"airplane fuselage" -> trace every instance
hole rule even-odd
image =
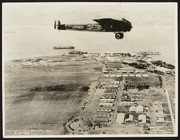
[[[100,32],[114,32],[117,39],[122,39],[124,35],[122,34],[125,32],[130,31],[132,27],[131,22],[125,19],[120,20],[116,20],[109,18],[105,18],[101,19],[95,19],[94,21],[98,23],[86,24],[61,24],[59,20],[56,25],[56,21],[55,20],[54,28],[60,30],[68,30],[83,31]]]
[[[62,24],[60,28],[60,30],[73,30],[86,31],[90,31],[99,32],[103,31],[103,27],[102,29],[101,25],[97,24],[77,24],[75,25],[71,24],[73,25],[69,24]]]

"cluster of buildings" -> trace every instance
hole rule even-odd
[[[122,95],[121,96],[121,100],[118,104],[117,112],[118,112],[116,123],[119,124],[132,124],[132,123],[140,125],[145,125],[150,124],[150,118],[149,113],[150,109],[149,106],[143,103],[140,103],[140,101],[144,100],[146,96],[146,91],[131,90],[129,91],[123,91]]]
[[[150,76],[148,74],[145,70],[140,69],[136,69],[132,67],[126,67],[128,66],[116,68],[112,67],[106,67],[106,65],[105,65],[102,70],[103,76],[108,77],[146,77]]]
[[[96,112],[96,113],[93,117],[93,121],[95,125],[96,126],[97,126],[101,127],[106,126],[112,122],[112,117],[114,113],[116,101],[118,88],[119,86],[119,82],[117,81],[112,81],[108,83],[100,83],[102,84],[98,87],[105,90],[104,91],[104,92],[102,96],[100,97],[98,105]]]
[[[123,64],[127,66],[128,66],[140,69],[146,69],[147,71],[159,74],[168,74],[175,75],[175,73],[174,66],[170,64],[166,64],[166,63],[159,60],[160,61],[154,61],[150,55],[161,55],[157,52],[154,52],[148,51],[146,52],[141,52],[136,55],[132,55],[128,53],[103,53],[105,54],[97,53],[88,53],[87,56],[91,57],[91,58],[104,63],[119,63],[119,69],[124,67]],[[148,76],[147,72],[143,72],[142,74],[126,74],[122,75],[121,72],[122,71],[117,71],[121,73],[116,75],[112,74],[107,74],[107,73],[111,73],[111,71],[116,71],[118,68],[112,68],[114,67],[109,68],[105,66],[105,68],[103,68],[103,73],[106,73],[104,76],[109,77],[131,76],[140,77],[148,77]],[[152,65],[155,68],[151,68]]]
[[[90,57],[93,59],[103,62],[122,62],[122,60],[127,58],[131,58],[131,54],[129,53],[87,53],[89,54],[84,54],[85,56]]]
[[[129,90],[131,89],[127,90],[128,91],[124,90],[121,97],[121,102],[133,102],[140,101],[144,100],[146,96],[146,92],[148,91],[144,90],[138,90],[134,89],[136,90]]]
[[[76,56],[71,58],[57,58],[48,60],[44,60],[41,58],[24,59],[22,65],[25,66],[37,66],[41,65],[44,66],[48,66],[57,65],[56,61],[57,62],[74,61],[82,61],[92,59],[105,63],[105,66],[104,66],[102,71],[104,76],[107,77],[147,77],[149,76],[147,72],[151,72],[159,74],[168,74],[175,75],[175,73],[174,66],[169,64],[165,64],[165,62],[159,61],[153,61],[148,55],[150,54],[145,55],[141,53],[137,55],[132,55],[128,53],[82,53],[83,55]],[[81,51],[76,51],[78,52],[77,55]],[[134,69],[137,68],[139,69]]]
[[[22,66],[35,66],[33,67],[40,66],[55,66],[61,64],[63,62],[79,61],[85,61],[90,60],[90,59],[84,56],[80,56],[68,57],[64,56],[62,57],[52,57],[47,59],[45,58],[39,58],[23,59],[22,62]]]
[[[116,123],[119,124],[130,124],[135,123],[139,125],[150,124],[150,116],[147,115],[144,108],[145,108],[144,106],[140,104],[135,103],[128,108],[126,112],[121,111],[118,113]]]
[[[50,66],[57,65],[57,63],[64,62],[68,61],[66,59],[58,58],[52,58],[47,60],[42,58],[33,58],[31,59],[23,59],[22,64],[22,66],[35,66],[33,67],[40,66]]]
[[[159,134],[157,133],[163,134],[161,133],[166,134],[172,134],[173,132],[173,127],[171,118],[170,113],[168,106],[168,104],[160,101],[156,101],[152,103],[154,104],[153,105],[154,111],[153,109],[154,117],[155,124],[151,126],[151,131],[149,131],[153,134]]]
[[[155,114],[155,122],[158,123],[165,123],[166,121],[166,115],[169,114],[170,114],[169,109],[170,108],[165,109],[165,107],[162,102],[157,101],[153,103]]]

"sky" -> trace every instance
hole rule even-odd
[[[175,58],[175,50],[177,39],[176,37],[177,33],[177,7],[176,3],[23,3],[3,3],[3,42],[4,58],[8,60],[11,59],[21,58],[45,55],[50,55],[59,54],[62,52],[54,52],[51,47],[60,45],[65,46],[74,45],[76,49],[94,52],[130,52],[146,51],[150,50],[155,51],[159,51],[162,53],[162,57],[168,61],[174,62]],[[96,23],[92,20],[97,18],[109,18],[120,19],[124,18],[130,21],[133,27],[131,31],[124,34],[124,38],[120,40],[115,39],[114,33],[97,33],[87,32],[65,31],[58,31],[53,28],[54,20],[60,20],[62,24],[74,24]]]

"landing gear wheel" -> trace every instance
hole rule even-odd
[[[116,39],[122,39],[124,36],[124,34],[122,33],[116,33],[115,35]]]

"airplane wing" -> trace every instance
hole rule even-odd
[[[113,21],[112,20],[111,18],[103,18],[101,19],[94,19],[93,21],[97,22],[98,23],[102,26],[108,24],[109,24]]]
[[[101,25],[104,30],[107,31],[111,31],[112,30],[112,26],[116,26],[122,23],[122,21],[109,18],[104,18],[100,19],[96,19],[92,20],[94,21]]]
[[[126,30],[127,26],[129,31],[132,27],[131,24],[128,20],[127,20],[123,18],[121,19],[123,20],[119,20],[108,18],[102,18],[100,19],[93,19],[95,20],[92,20],[96,22],[102,26],[103,30],[108,32],[109,31],[123,31],[125,30],[126,32],[127,28]]]
[[[100,19],[96,19],[92,20],[100,24],[101,25],[103,25],[108,24],[108,25],[112,24],[116,24],[122,22],[122,21],[109,18],[104,18]]]

